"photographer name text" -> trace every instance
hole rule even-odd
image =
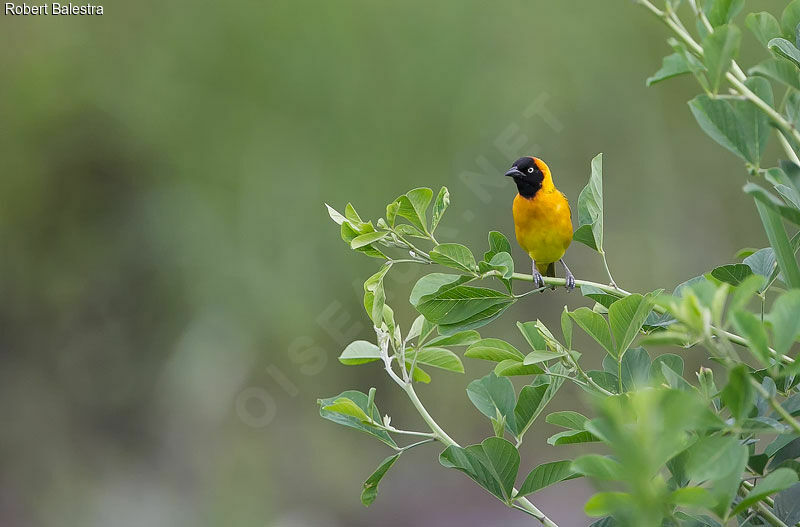
[[[22,16],[51,15],[103,15],[103,5],[87,4],[57,3],[32,5],[26,4],[17,4],[6,2],[4,5],[4,15]]]

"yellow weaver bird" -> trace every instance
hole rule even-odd
[[[565,196],[554,185],[549,167],[540,159],[533,157],[523,157],[514,162],[505,175],[513,178],[517,186],[518,193],[513,202],[513,216],[516,238],[519,244],[529,255],[533,261],[532,268],[534,288],[546,287],[542,275],[555,277],[555,262],[560,262],[564,268],[567,289],[572,290],[575,286],[575,279],[562,258],[573,238],[573,229],[569,204]]]

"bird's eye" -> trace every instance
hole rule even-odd
[[[527,172],[529,173],[533,173],[534,172],[534,168],[533,167],[529,167],[531,168],[528,168]]]

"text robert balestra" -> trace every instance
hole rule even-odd
[[[89,3],[85,4],[61,3],[39,4],[34,5],[24,4],[17,4],[6,2],[3,11],[4,15],[23,16],[34,15],[103,15],[103,6]]]

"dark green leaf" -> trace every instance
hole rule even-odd
[[[603,316],[585,307],[582,307],[570,313],[570,317],[588,334],[606,350],[609,354],[614,354],[615,352],[608,323]]]
[[[730,514],[734,515],[744,511],[751,505],[766,498],[776,493],[789,488],[798,481],[797,475],[794,471],[787,468],[779,468],[769,474],[758,482],[756,486],[749,492],[747,496],[739,502]]]
[[[794,525],[800,522],[800,482],[787,489],[779,493],[774,500],[774,512],[777,517],[787,525]]]
[[[427,228],[426,211],[433,197],[433,193],[431,189],[427,188],[418,188],[410,191],[397,199],[398,207],[395,215],[403,217],[409,221],[413,225],[423,232],[427,232]]]
[[[472,273],[477,272],[478,268],[474,257],[471,252],[466,246],[455,243],[448,243],[444,244],[439,244],[430,251],[430,256],[433,261],[441,265],[463,271]]]
[[[741,11],[744,6],[744,0],[715,0],[705,2],[704,10],[707,16],[709,21],[715,28],[722,25],[727,24]]]
[[[759,319],[753,314],[748,311],[742,310],[737,310],[732,313],[732,319],[736,328],[741,336],[745,337],[748,342],[748,347],[761,364],[763,366],[768,367],[771,365],[768,338],[763,325]]]
[[[603,203],[602,180],[602,154],[598,154],[591,162],[591,175],[588,183],[580,193],[578,201],[578,211],[579,225],[573,236],[574,240],[578,241],[600,252],[603,252]]]
[[[549,414],[546,418],[546,422],[569,429],[576,430],[584,430],[584,425],[589,419],[585,416],[577,412],[571,411],[561,411]]]
[[[503,252],[511,254],[512,250],[509,242],[503,234],[497,231],[491,231],[488,236],[489,246],[489,251],[484,254],[484,261],[489,262],[497,254]]]
[[[650,383],[650,370],[651,362],[648,353],[642,348],[634,348],[627,351],[623,356],[621,362],[621,376],[623,388],[626,392],[646,388]]]
[[[426,346],[468,346],[480,340],[480,334],[476,331],[468,330],[449,335],[441,335],[434,338],[427,342]]]
[[[464,283],[472,279],[470,276],[439,273],[431,273],[419,279],[413,288],[410,296],[409,301],[413,306],[417,306],[422,298],[433,294],[441,290],[445,290]]]
[[[582,456],[574,460],[572,467],[574,471],[585,476],[596,480],[617,481],[623,479],[624,470],[619,462],[605,456],[591,454]]]
[[[752,274],[751,268],[743,263],[741,264],[730,264],[718,267],[711,271],[711,275],[720,281],[728,283],[734,286],[738,286],[743,280]]]
[[[492,372],[482,378],[471,382],[467,388],[467,394],[470,400],[481,413],[490,418],[495,418],[498,412],[506,418],[506,422],[509,432],[514,433],[516,426],[514,410],[516,402],[514,389],[510,380],[505,377],[498,377]]]
[[[567,430],[556,434],[548,438],[547,443],[554,446],[561,445],[584,443],[600,441],[599,439],[591,433],[587,431]]]
[[[777,37],[781,37],[781,32],[779,24],[773,15],[767,12],[761,12],[757,13],[751,13],[746,16],[746,26],[750,29],[761,44],[766,47],[769,41]]]
[[[513,300],[506,303],[496,304],[485,309],[459,322],[450,324],[439,324],[439,332],[443,335],[451,335],[463,331],[477,329],[491,322],[500,316],[513,302]]]
[[[517,496],[521,497],[531,494],[556,483],[577,477],[577,475],[570,469],[571,462],[567,460],[541,464],[532,470],[528,475],[518,493]]]
[[[416,307],[419,312],[432,322],[443,325],[460,323],[492,307],[508,305],[514,301],[513,297],[492,289],[482,288],[462,285],[440,289],[436,293],[422,297]]]
[[[416,352],[407,349],[406,358],[409,363],[416,357],[417,363],[434,367],[457,373],[464,373],[464,368],[460,358],[454,353],[446,348],[425,346]]]
[[[777,263],[787,285],[792,288],[800,288],[800,269],[794,255],[794,251],[790,244],[778,210],[773,204],[764,201],[758,200],[756,202],[757,209],[771,245],[775,253]]]
[[[799,226],[800,224],[800,210],[793,207],[785,205],[783,201],[778,198],[759,185],[752,183],[747,183],[743,189],[746,193],[750,194],[757,200],[767,205],[772,209],[776,211],[783,217]]]
[[[796,66],[791,62],[787,60],[779,58],[770,58],[747,70],[748,74],[762,76],[773,80],[795,89],[800,90],[800,77]]]
[[[662,365],[668,368],[674,372],[679,376],[682,376],[684,368],[684,361],[682,357],[674,354],[667,353],[659,356],[654,359],[650,368],[650,374],[651,382],[656,385],[667,383],[667,381],[662,372]]]
[[[520,459],[518,451],[511,443],[504,439],[495,437],[485,439],[480,445],[474,445],[464,448],[449,446],[440,456],[440,463],[447,468],[454,468],[461,471],[504,502],[510,502],[519,465]]]
[[[516,430],[515,435],[520,438],[527,430],[541,413],[556,394],[565,380],[561,377],[552,377],[543,383],[525,386],[521,391],[516,405],[514,411],[516,426]],[[563,365],[557,364],[551,367],[551,372],[562,375],[567,374]]]
[[[376,470],[364,483],[362,489],[361,500],[364,506],[370,506],[375,500],[378,493],[378,485],[389,469],[390,469],[400,456],[402,452],[398,452],[397,454],[390,456],[383,460]]]
[[[728,25],[722,25],[703,39],[704,61],[708,71],[707,75],[712,93],[717,93],[725,75],[731,67],[731,61],[737,57],[741,38],[741,32],[736,26]]]
[[[646,86],[650,86],[667,79],[686,73],[690,73],[692,69],[687,61],[693,59],[696,63],[695,67],[704,68],[700,62],[696,58],[688,59],[687,56],[681,53],[674,53],[663,58],[662,67],[650,77],[646,81]]]
[[[743,260],[743,263],[749,267],[753,273],[760,275],[766,278],[770,276],[775,268],[776,263],[775,254],[772,248],[765,248],[754,252],[754,253]]]
[[[546,341],[542,336],[537,326],[535,321],[524,322],[517,322],[517,326],[518,328],[529,345],[533,350],[542,351],[547,351],[548,349]]]
[[[744,365],[740,365],[730,370],[728,383],[722,391],[721,396],[722,400],[726,407],[730,410],[732,417],[738,421],[742,420],[748,415],[754,404],[756,399],[754,389],[750,383],[748,368]]]
[[[792,0],[783,10],[781,17],[781,28],[785,36],[791,39],[795,38],[795,30],[798,24],[800,24],[800,1],[796,0]]]
[[[500,339],[491,338],[482,339],[468,347],[464,355],[467,357],[498,362],[509,359],[512,359],[518,362],[522,362],[525,356],[512,345]]]
[[[774,302],[767,319],[771,326],[774,339],[774,347],[776,352],[781,355],[787,353],[794,343],[800,336],[800,290],[794,289],[783,294]]]
[[[609,310],[609,320],[615,343],[615,356],[619,361],[635,338],[653,307],[653,294],[643,295],[633,294],[614,303]]]

